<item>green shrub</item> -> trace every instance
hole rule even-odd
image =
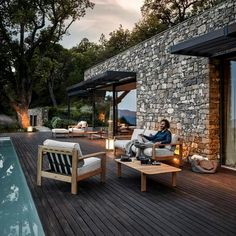
[[[51,129],[52,127],[51,121],[48,120],[43,122],[43,126],[47,127]]]
[[[58,117],[59,116],[58,111],[58,109],[53,107],[50,107],[48,111],[48,119],[50,120],[54,117]]]
[[[73,125],[77,124],[77,121],[74,120],[62,119],[59,117],[53,117],[50,123],[51,128],[68,128],[69,125]]]
[[[62,128],[62,119],[59,117],[53,117],[51,121],[51,124],[52,128]]]
[[[15,123],[0,125],[0,131],[3,132],[14,132],[19,131],[20,127],[18,123],[16,121]]]

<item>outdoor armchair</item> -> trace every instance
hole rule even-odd
[[[42,177],[49,178],[57,180],[71,183],[71,194],[77,194],[77,182],[90,177],[97,175],[101,175],[101,182],[105,182],[106,162],[106,157],[105,152],[99,152],[86,155],[83,155],[81,151],[79,143],[61,142],[48,139],[43,142],[43,144],[38,147],[37,175],[37,185],[42,185]],[[43,159],[47,159],[48,161],[49,168],[45,170],[43,163]]]
[[[152,159],[157,161],[168,160],[172,160],[176,157],[179,161],[179,165],[183,164],[182,163],[183,144],[183,140],[180,136],[176,134],[172,134],[172,140],[170,144],[152,144],[154,145],[150,148],[145,148],[143,151],[144,155],[151,157]]]

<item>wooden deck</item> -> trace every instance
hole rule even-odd
[[[147,193],[140,192],[140,174],[134,170],[124,167],[122,173],[122,178],[117,178],[115,161],[108,157],[106,185],[100,184],[99,177],[94,177],[79,183],[78,195],[71,195],[69,184],[48,179],[44,179],[42,187],[36,186],[36,167],[37,145],[42,143],[46,138],[51,138],[50,133],[33,133],[29,134],[6,134],[12,137],[13,141],[34,200],[46,235],[161,235],[236,235],[236,172],[223,169],[214,175],[192,173],[187,166],[177,176],[177,188],[170,187],[170,176],[166,174],[148,178],[147,183]],[[84,153],[104,150],[103,141],[91,140],[83,137],[74,139],[64,138],[57,139],[79,142]]]

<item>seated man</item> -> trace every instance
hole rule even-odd
[[[170,125],[169,121],[166,119],[162,119],[160,125],[160,130],[154,135],[147,136],[143,134],[139,134],[140,138],[137,139],[139,140],[132,140],[126,147],[126,154],[130,156],[132,155],[132,147],[134,144],[137,148],[137,150],[136,157],[140,156],[141,152],[141,148],[142,149],[149,147],[152,147],[153,144],[170,144],[171,142],[171,132],[169,131]],[[137,145],[137,141],[138,141],[145,144],[145,146],[141,145],[142,146]]]

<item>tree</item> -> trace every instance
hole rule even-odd
[[[135,26],[131,32],[131,44],[134,45],[149,38],[162,31],[166,29],[167,27],[165,24],[161,23],[160,19],[154,14],[151,14],[147,16],[142,18],[139,22],[135,24]]]
[[[87,0],[37,0],[0,0],[0,40],[1,44],[0,51],[0,61],[1,67],[0,82],[3,89],[4,96],[17,114],[19,122],[23,128],[29,126],[28,110],[31,100],[33,87],[36,80],[40,78],[37,73],[45,55],[49,49],[51,44],[58,42],[67,32],[72,23],[76,20],[84,16],[87,8],[92,8],[94,4]]]
[[[104,59],[112,56],[115,55],[131,46],[130,33],[131,32],[127,29],[124,29],[122,25],[120,25],[118,29],[113,31],[109,33],[110,38],[107,41],[105,38],[103,34],[102,34],[100,38],[101,46],[103,47],[102,56]]]
[[[76,55],[77,61],[81,70],[82,70],[82,73],[87,69],[93,65],[99,62],[100,59],[102,54],[103,46],[89,41],[87,38],[85,38],[81,40],[81,41],[77,46],[72,48],[71,51],[72,52]]]
[[[35,105],[49,105],[47,101],[51,100],[53,107],[57,107],[59,101],[66,97],[65,88],[70,85],[67,83],[70,70],[73,59],[72,55],[69,50],[64,48],[58,44],[51,44],[51,46],[48,50],[47,54],[42,58],[41,66],[37,66],[37,72],[39,79],[37,80],[33,89],[33,96],[32,103]],[[57,94],[54,92],[57,91]]]
[[[157,18],[161,20],[161,23],[171,26],[183,21],[189,17],[199,13],[201,11],[209,8],[219,3],[225,1],[223,0],[212,0],[208,1],[202,0],[145,0],[141,10],[143,17],[147,17],[148,15],[153,14],[157,16]]]

